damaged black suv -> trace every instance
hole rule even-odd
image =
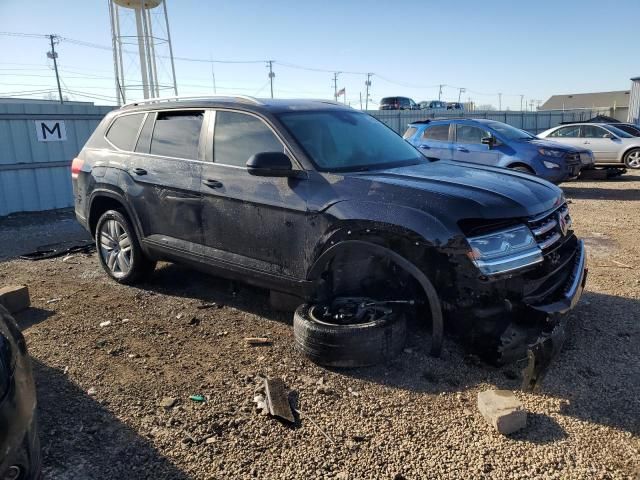
[[[183,262],[217,274],[316,302],[347,295],[387,301],[412,299],[407,304],[430,322],[432,330],[432,353],[438,353],[445,325],[453,327],[461,336],[491,347],[498,361],[532,356],[535,364],[555,352],[562,336],[562,314],[574,307],[583,289],[586,276],[584,246],[571,231],[571,217],[561,190],[547,181],[519,172],[471,164],[430,160],[383,124],[369,115],[332,102],[301,100],[267,100],[244,97],[211,97],[180,99],[155,99],[127,105],[105,117],[71,166],[77,219],[95,236],[101,264],[114,280],[129,285],[153,270],[156,260]]]

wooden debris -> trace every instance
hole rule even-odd
[[[244,338],[244,340],[247,345],[254,346],[264,346],[271,345],[272,343],[270,339],[266,337],[246,337],[248,338]]]
[[[269,411],[270,415],[280,418],[291,423],[296,422],[288,398],[288,392],[282,379],[276,378],[271,379],[265,379],[264,383],[265,389],[265,398],[267,407]]]

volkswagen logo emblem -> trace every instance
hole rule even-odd
[[[559,213],[558,216],[558,223],[560,231],[562,235],[562,236],[566,236],[568,232],[568,223],[567,223],[565,215],[563,213]]]

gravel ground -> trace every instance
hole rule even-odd
[[[207,276],[174,265],[162,264],[149,282],[137,288],[121,286],[107,279],[94,255],[33,262],[9,260],[0,263],[0,284],[27,283],[31,290],[33,309],[18,315],[33,357],[38,390],[45,479],[124,478],[175,479],[198,478],[334,478],[341,479],[408,478],[640,478],[640,249],[639,234],[640,176],[627,175],[610,181],[581,181],[565,185],[577,231],[589,245],[590,276],[586,293],[571,317],[569,339],[538,393],[516,393],[529,413],[527,429],[505,438],[491,429],[476,409],[476,393],[487,388],[518,388],[512,368],[498,369],[473,361],[449,338],[440,359],[428,357],[426,333],[417,331],[405,353],[388,365],[351,371],[329,371],[308,362],[293,349],[291,316],[269,310],[266,292]],[[292,391],[292,400],[302,414],[295,426],[288,426],[254,412],[252,400],[261,375],[282,377]],[[27,219],[0,222],[0,239],[11,238],[18,246],[2,242],[0,256],[14,256],[26,231],[31,246],[42,235],[47,244],[58,226],[72,238],[75,227],[66,226],[67,213],[38,229]],[[272,346],[246,347],[244,337],[269,336]],[[219,308],[197,309],[200,304],[217,301]],[[204,404],[189,400],[191,394],[205,395]],[[162,407],[165,396],[176,400],[173,408]]]

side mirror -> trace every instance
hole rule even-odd
[[[493,147],[496,143],[496,139],[493,137],[485,137],[481,139],[481,143],[489,146],[489,148]]]
[[[273,177],[289,177],[296,176],[296,171],[293,170],[291,161],[287,155],[281,152],[261,152],[250,157],[246,164],[248,171],[251,175]]]
[[[605,133],[602,138],[614,139],[615,137],[614,138],[613,134],[609,133]]]

